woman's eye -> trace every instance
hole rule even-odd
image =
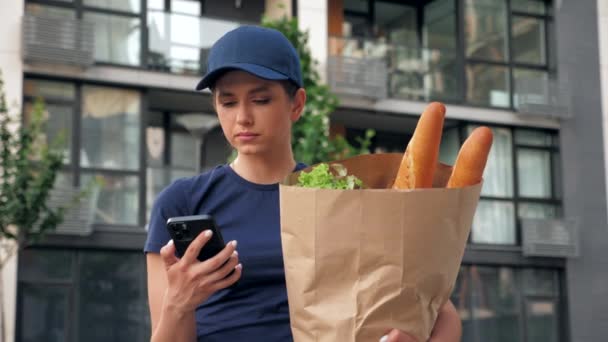
[[[222,106],[227,107],[231,107],[235,105],[237,103],[233,101],[229,101],[231,102],[226,102],[222,103]]]
[[[268,104],[270,101],[270,99],[266,98],[262,98],[264,99],[257,99],[253,100],[254,103],[259,104]]]

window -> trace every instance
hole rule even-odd
[[[148,118],[146,126],[147,183],[146,196],[147,211],[146,218],[150,217],[150,211],[157,196],[165,187],[178,178],[193,176],[204,170],[216,165],[225,163],[230,152],[230,148],[223,135],[216,116],[211,114],[197,113],[175,113],[154,111],[148,113]]]
[[[95,61],[136,66],[140,64],[140,42],[141,22],[139,18],[133,17],[125,17],[108,14],[88,12],[84,14],[84,20],[92,21],[95,25]]]
[[[515,245],[519,243],[518,218],[559,218],[561,215],[559,179],[559,151],[556,134],[550,131],[519,128],[493,127],[494,140],[486,166],[481,196],[474,219],[470,239],[472,244],[501,245]],[[467,125],[461,128],[455,127],[445,128],[440,153],[440,161],[453,165],[462,143],[475,126]]]
[[[505,1],[483,0],[466,0],[464,22],[466,70],[466,101],[470,103],[485,106],[511,108],[517,107],[517,84],[527,79],[548,80],[549,65],[553,62],[549,55],[552,51],[548,45],[551,41],[547,28],[552,20],[549,15],[548,4],[541,0],[517,0]]]
[[[559,320],[560,292],[558,278],[559,272],[554,269],[543,269],[531,268],[517,269],[505,267],[493,267],[472,265],[462,267],[454,288],[451,299],[458,311],[462,320],[463,332],[462,340],[467,342],[524,340],[531,341],[558,341],[559,331]]]
[[[27,249],[19,255],[18,286],[18,341],[143,341],[149,339],[149,331],[150,327],[146,291],[145,264],[140,252],[94,251],[47,249]]]
[[[61,134],[65,138],[63,146],[65,166],[57,182],[85,187],[94,180],[102,181],[95,214],[95,223],[122,226],[141,226],[139,197],[140,191],[140,173],[143,168],[140,164],[141,134],[140,92],[129,89],[86,85],[42,79],[26,78],[24,82],[24,96],[27,120],[33,107],[34,99],[40,96],[45,99],[48,120],[46,139],[50,141]]]
[[[26,122],[30,120],[32,113],[35,109],[35,102],[38,97],[44,98],[44,111],[43,116],[47,121],[45,136],[43,138],[49,146],[58,146],[52,142],[62,141],[62,143],[58,148],[64,155],[64,165],[71,165],[71,155],[73,148],[73,121],[76,102],[76,89],[73,84],[62,82],[40,80],[36,81],[26,79],[24,83],[24,109]]]

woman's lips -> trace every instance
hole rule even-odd
[[[248,132],[244,132],[236,135],[236,138],[241,141],[248,142],[253,140],[259,136],[258,134]]]

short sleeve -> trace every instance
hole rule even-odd
[[[161,248],[169,242],[170,236],[167,231],[166,226],[167,220],[172,217],[189,215],[189,199],[187,194],[190,188],[188,179],[178,179],[161,191],[154,203],[149,220],[147,237],[144,248],[144,252],[159,253]]]

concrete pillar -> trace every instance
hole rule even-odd
[[[318,70],[322,82],[327,82],[327,78],[328,32],[328,5],[327,0],[307,0],[305,1],[298,1],[298,22],[300,30],[309,31],[309,45],[312,58],[318,62]]]
[[[7,103],[9,107],[9,113],[17,116],[21,114],[22,97],[23,66],[21,56],[21,23],[23,14],[24,4],[24,0],[13,0],[9,1],[0,1],[0,12],[1,16],[0,27],[0,69],[4,83],[4,87]],[[15,341],[16,304],[17,266],[17,258],[15,255],[5,264],[2,270],[2,279],[4,322],[6,341]],[[0,241],[3,245],[6,241]]]

